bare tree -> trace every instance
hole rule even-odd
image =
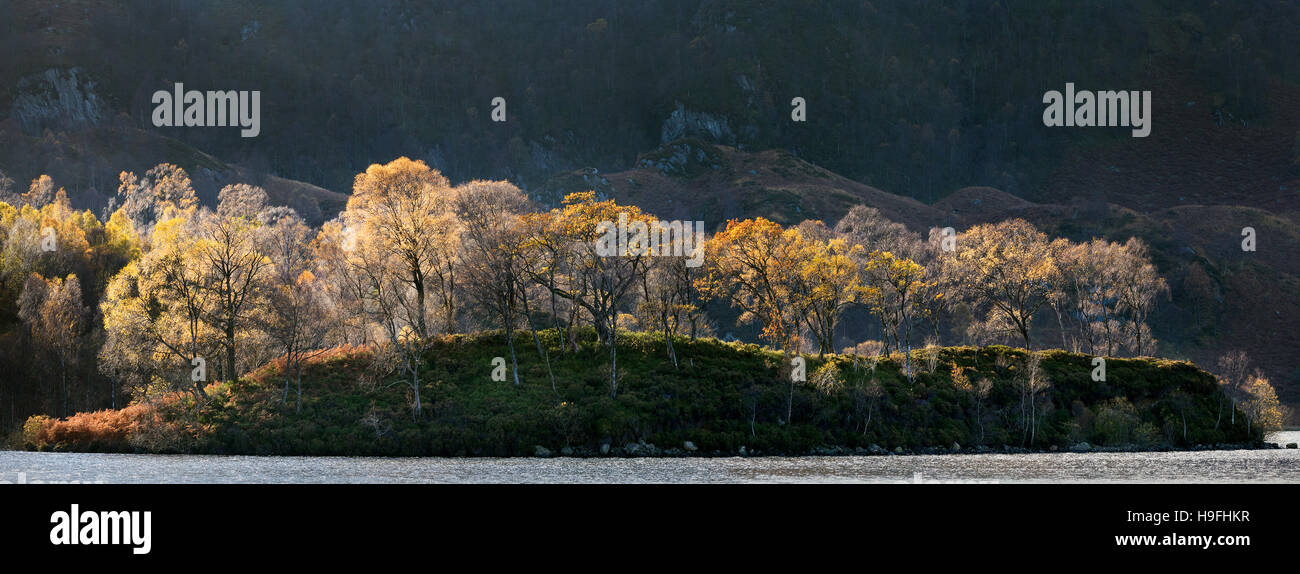
[[[1030,351],[1027,354],[1024,374],[1020,376],[1022,421],[1024,421],[1024,428],[1028,435],[1029,444],[1034,445],[1036,438],[1036,432],[1038,420],[1038,410],[1039,396],[1051,388],[1051,381],[1043,370],[1041,363],[1041,353]],[[1028,418],[1025,419],[1025,408],[1027,402],[1029,411]]]
[[[510,355],[514,384],[520,384],[518,364],[514,343],[515,328],[520,316],[520,308],[527,305],[526,286],[523,281],[525,260],[523,252],[524,231],[521,216],[531,206],[523,192],[509,182],[474,181],[458,187],[454,191],[453,208],[461,228],[462,247],[465,251],[462,275],[468,288],[478,302],[496,315],[505,335]],[[532,332],[539,355],[546,357],[534,328]]]
[[[267,290],[268,312],[257,317],[262,327],[278,344],[285,356],[282,404],[287,404],[291,374],[297,378],[297,410],[301,411],[302,393],[301,379],[303,362],[321,352],[325,341],[331,335],[335,316],[327,307],[324,291],[324,283],[312,272],[315,265],[310,229],[297,215],[281,218],[265,228],[263,241],[273,266]]]

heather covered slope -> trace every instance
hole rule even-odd
[[[730,219],[764,217],[785,225],[792,225],[807,219],[820,219],[832,224],[854,206],[863,204],[878,208],[893,220],[921,230],[937,225],[948,225],[954,220],[934,208],[912,198],[887,192],[847,178],[801,159],[782,149],[748,152],[694,138],[686,138],[670,142],[640,155],[634,168],[607,174],[588,169],[559,173],[533,194],[541,203],[556,204],[568,193],[595,190],[622,203],[632,204],[666,219],[703,220],[710,229]]]
[[[1045,450],[1090,445],[1121,448],[1182,448],[1229,443],[1256,444],[1260,436],[1219,392],[1214,377],[1188,363],[1146,358],[1108,359],[1106,382],[1091,381],[1091,357],[1057,351],[1042,352],[1041,373],[1050,384],[1031,399],[1024,394],[1025,352],[1004,347],[931,349],[918,352],[916,381],[908,382],[898,355],[871,360],[849,356],[806,357],[808,381],[795,384],[791,401],[788,362],[778,353],[761,347],[706,339],[676,341],[680,365],[668,361],[661,337],[639,332],[620,337],[620,393],[611,398],[605,352],[590,340],[578,352],[560,356],[553,332],[543,332],[556,378],[553,389],[544,362],[533,352],[520,352],[521,385],[492,380],[493,357],[509,355],[500,333],[447,337],[426,352],[422,388],[423,416],[412,417],[410,389],[396,373],[378,373],[367,348],[337,349],[312,361],[303,374],[300,411],[294,383],[284,403],[284,378],[275,362],[232,384],[211,384],[207,403],[196,407],[191,397],[172,397],[152,406],[78,415],[68,422],[33,417],[26,427],[26,446],[41,449],[337,455],[531,456],[545,453],[613,454],[795,454],[862,449],[866,452],[1027,448]],[[526,332],[515,346],[532,349]],[[983,380],[989,380],[987,394],[978,392]],[[934,351],[933,371],[926,356]]]

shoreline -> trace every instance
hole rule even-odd
[[[792,458],[815,457],[956,455],[1009,454],[1055,454],[1183,452],[1251,450],[1283,450],[1297,447],[1268,442],[1263,442],[1257,445],[1242,443],[1199,445],[1188,448],[1165,446],[1142,447],[1134,445],[1114,446],[1098,446],[1082,443],[1064,449],[1054,446],[1047,449],[1018,447],[1003,444],[1001,448],[984,446],[965,448],[924,447],[912,449],[898,447],[892,450],[874,445],[866,448],[832,447],[817,448],[802,454],[777,453],[771,454],[756,449],[750,450],[743,447],[734,452],[712,451],[707,453],[693,452],[680,448],[657,449],[653,444],[639,444],[634,448],[612,448],[606,453],[593,453],[586,449],[574,449],[570,452],[535,452],[533,456],[495,457],[488,458],[731,458],[735,457],[754,458]],[[470,456],[452,458],[479,458]]]
[[[651,444],[636,444],[632,447],[612,447],[605,452],[597,451],[585,447],[565,448],[555,451],[548,449],[535,450],[534,455],[512,456],[495,456],[475,455],[451,456],[320,455],[239,453],[218,453],[214,452],[192,453],[129,452],[22,449],[18,448],[0,448],[0,452],[68,454],[103,454],[169,456],[209,456],[275,458],[362,458],[385,459],[548,459],[557,458],[580,459],[657,459],[680,458],[707,459],[738,458],[758,458],[863,457],[958,455],[987,455],[1078,454],[1238,451],[1243,450],[1293,450],[1297,448],[1296,443],[1281,444],[1265,441],[1255,445],[1243,443],[1200,445],[1188,448],[1165,446],[1142,447],[1134,445],[1112,446],[1076,445],[1065,449],[1053,447],[1047,449],[1018,447],[1003,444],[1001,448],[984,446],[965,448],[924,447],[913,449],[898,447],[892,450],[871,445],[876,448],[822,447],[801,454],[771,453],[743,447],[735,451],[691,451],[684,448],[658,448]]]

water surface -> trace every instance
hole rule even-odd
[[[0,451],[0,483],[78,482],[89,483],[488,483],[892,483],[902,482],[1097,483],[1300,483],[1300,449],[1270,449],[1140,453],[1074,453],[816,457],[696,458],[548,458],[424,458],[286,457],[64,453]],[[1283,443],[1300,441],[1300,431],[1273,434],[1269,441]]]

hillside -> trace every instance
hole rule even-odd
[[[621,203],[632,204],[666,219],[703,220],[710,229],[729,219],[762,216],[787,226],[809,218],[834,223],[853,206],[863,204],[878,208],[893,220],[921,230],[936,225],[945,225],[954,219],[930,206],[911,198],[887,192],[849,179],[797,157],[782,149],[748,152],[694,138],[687,138],[667,143],[639,156],[635,168],[611,173],[603,173],[590,169],[559,173],[533,194],[542,204],[555,205],[567,194],[592,189]]]
[[[1300,56],[1294,48],[1300,5],[1272,0],[1171,2],[1140,0],[1120,9],[1099,1],[757,2],[746,0],[671,0],[637,3],[578,0],[556,4],[505,0],[462,0],[436,3],[323,0],[312,5],[255,2],[123,3],[104,0],[15,0],[0,4],[0,96],[0,110],[8,110],[20,79],[54,69],[80,68],[100,85],[109,117],[125,114],[140,127],[148,125],[149,95],[176,80],[199,89],[262,90],[268,119],[257,146],[207,130],[176,130],[178,139],[215,155],[340,192],[371,161],[403,155],[424,159],[456,180],[506,177],[531,189],[558,172],[592,166],[608,173],[634,167],[639,153],[687,135],[749,150],[783,148],[848,178],[924,201],[933,201],[964,185],[989,185],[1039,202],[1066,188],[1091,188],[1100,169],[1129,166],[1163,147],[1203,146],[1207,153],[1166,163],[1144,183],[1199,184],[1202,168],[1237,177],[1262,166],[1261,183],[1295,157],[1293,115]],[[1137,141],[1115,130],[1047,130],[1041,123],[1041,96],[1067,82],[1090,88],[1151,90],[1157,99],[1152,139]],[[1191,140],[1173,135],[1171,117],[1179,108],[1202,122]],[[1248,123],[1229,143],[1215,137],[1215,115]],[[508,100],[511,120],[499,125],[488,120],[492,98]],[[807,123],[790,122],[790,100],[797,95],[809,102]],[[1215,188],[1257,187],[1252,182],[1210,179]]]
[[[1106,382],[1091,381],[1090,357],[1058,351],[1044,351],[1041,366],[1051,386],[1033,399],[1031,418],[1019,386],[1026,368],[1024,352],[1004,347],[934,349],[918,352],[916,382],[908,382],[901,369],[901,356],[880,357],[873,369],[868,358],[806,356],[808,378],[790,390],[788,365],[779,353],[753,345],[678,338],[679,367],[666,360],[662,338],[640,332],[621,335],[620,393],[610,398],[605,351],[589,339],[579,351],[560,356],[553,332],[542,332],[556,377],[553,390],[543,361],[532,351],[519,353],[522,385],[492,380],[493,358],[508,354],[500,333],[446,337],[426,351],[421,393],[424,416],[412,418],[409,388],[396,373],[375,372],[369,351],[363,348],[339,348],[313,360],[303,372],[301,410],[296,407],[296,382],[284,403],[285,378],[275,362],[232,384],[210,384],[208,401],[196,410],[192,398],[172,396],[151,404],[78,415],[65,422],[35,416],[26,426],[27,447],[40,449],[326,455],[429,455],[460,456],[754,454],[929,452],[1077,448],[1185,448],[1226,443],[1254,444],[1260,438],[1219,392],[1214,377],[1188,363],[1151,359],[1109,359]],[[986,398],[954,384],[954,367],[975,387],[986,377],[992,384]],[[523,332],[515,347],[530,350],[531,340]],[[932,372],[924,355],[935,352]]]
[[[199,199],[206,205],[216,206],[218,191],[226,184],[249,183],[263,187],[271,204],[291,206],[308,221],[317,224],[335,215],[346,202],[348,196],[307,183],[284,178],[256,169],[223,160],[171,137],[135,127],[121,118],[37,134],[26,133],[12,117],[0,122],[0,172],[15,181],[15,192],[25,191],[27,183],[42,174],[51,176],[58,185],[67,189],[73,207],[100,213],[117,191],[120,171],[130,171],[141,174],[160,163],[174,163],[189,173]]]

